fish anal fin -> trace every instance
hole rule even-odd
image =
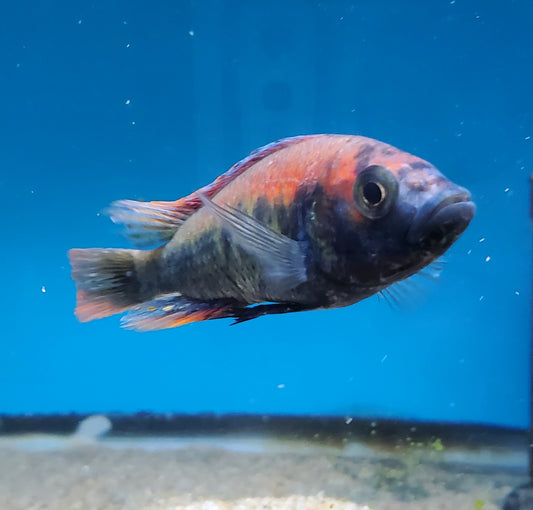
[[[160,297],[133,308],[121,319],[121,325],[125,328],[143,332],[172,328],[185,325],[190,323],[220,318],[232,317],[233,305],[226,300],[215,300],[211,302],[207,302],[188,299],[180,295],[171,295]]]
[[[316,306],[293,303],[269,303],[247,306],[232,300],[224,299],[209,301],[204,301],[189,299],[178,294],[163,296],[130,309],[121,321],[121,325],[126,328],[142,332],[173,328],[191,323],[215,319],[228,318],[234,319],[233,325],[244,322],[266,315],[289,313],[316,309]]]
[[[205,207],[221,220],[224,228],[231,234],[232,240],[247,252],[257,258],[263,266],[265,277],[273,290],[281,295],[287,291],[307,281],[305,246],[302,242],[294,240],[276,231],[244,212],[228,206],[220,206],[205,196],[199,195]]]

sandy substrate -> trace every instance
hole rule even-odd
[[[75,443],[59,439],[46,443],[18,442],[16,437],[0,443],[0,510],[169,510],[173,509],[206,510],[238,509],[351,510],[420,510],[495,510],[501,507],[502,500],[511,489],[525,481],[525,470],[521,467],[460,463],[445,462],[438,452],[418,449],[400,453],[374,453],[363,446],[345,450],[279,444],[275,447],[264,447],[254,452],[249,443],[235,443],[227,449],[208,441],[183,442],[176,449],[162,443],[111,442]]]

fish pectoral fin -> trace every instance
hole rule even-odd
[[[307,280],[305,249],[304,243],[292,239],[278,232],[242,211],[228,206],[222,207],[203,195],[199,196],[206,208],[222,221],[223,227],[232,235],[232,240],[250,254],[256,257],[263,266],[266,278],[271,286],[281,293],[296,287]]]
[[[146,202],[130,200],[119,200],[112,203],[106,211],[114,223],[124,224],[127,237],[138,247],[145,247],[158,245],[169,241],[185,220],[194,212],[194,208],[186,201],[182,199],[175,202],[168,202],[162,201]]]
[[[202,301],[189,299],[179,294],[173,294],[160,297],[132,308],[121,320],[121,326],[125,328],[143,332],[172,328],[195,322],[221,318],[234,317],[234,305],[227,300]]]

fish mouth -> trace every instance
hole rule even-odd
[[[453,243],[466,228],[474,216],[476,209],[469,192],[465,189],[457,186],[450,190],[445,190],[424,204],[416,213],[407,234],[407,241],[411,244],[416,244],[434,250],[440,247],[445,249]]]

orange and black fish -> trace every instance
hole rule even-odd
[[[129,249],[71,249],[69,255],[77,291],[76,316],[83,322],[127,311],[122,325],[141,331],[168,328],[207,319],[232,318],[239,322],[270,314],[341,307],[353,304],[415,274],[445,252],[466,228],[474,215],[475,207],[467,190],[449,181],[430,163],[379,141],[359,136],[331,135],[311,135],[285,139],[266,146],[252,153],[210,184],[177,201],[156,202],[118,201],[110,205],[109,213],[113,222],[125,224],[129,236],[138,247],[159,246],[151,250]]]

